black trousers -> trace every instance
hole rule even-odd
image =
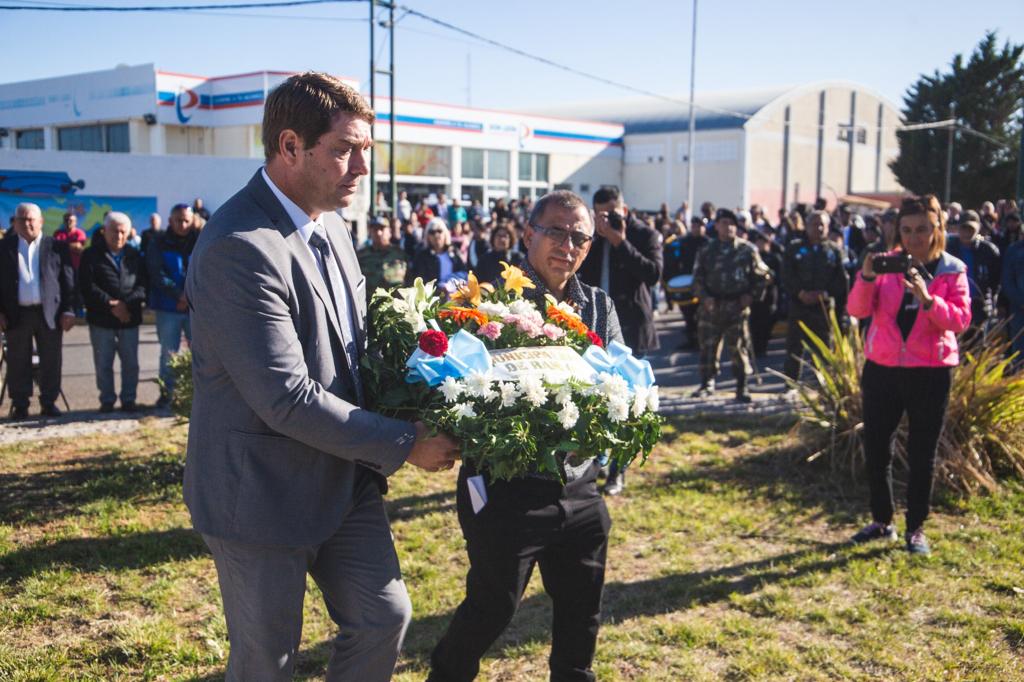
[[[552,644],[549,662],[552,681],[590,681],[595,679],[591,666],[596,647],[610,523],[609,513],[596,487],[596,462],[588,475],[563,487],[559,482],[530,478],[491,483],[487,485],[488,501],[478,515],[473,512],[465,479],[475,473],[464,465],[458,479],[457,508],[470,562],[464,599],[431,657],[430,682],[460,682],[474,679],[479,671],[480,659],[513,618],[535,565],[539,565],[544,587],[553,602]]]
[[[943,427],[951,382],[951,369],[944,367],[928,367],[906,368],[881,366],[869,360],[865,364],[862,376],[863,418],[863,442],[868,473],[873,521],[884,524],[891,523],[894,513],[892,482],[892,437],[904,412],[908,415],[909,431],[907,446],[909,471],[907,495],[906,530],[911,532],[921,527],[928,516],[937,443]]]
[[[776,320],[776,312],[773,303],[766,301],[757,301],[752,304],[749,322],[750,331],[753,350],[756,356],[760,357],[766,354],[774,325]]]
[[[54,404],[60,395],[62,364],[62,331],[59,326],[52,330],[46,323],[41,306],[20,307],[18,324],[6,331],[7,349],[6,353],[8,394],[14,408],[27,408],[33,392],[32,361],[34,338],[40,361],[38,379],[40,390],[40,403],[45,406]]]
[[[785,376],[795,380],[799,378],[801,366],[801,359],[804,353],[803,345],[805,341],[813,347],[809,339],[800,325],[801,321],[817,336],[827,343],[831,343],[830,328],[830,322],[824,310],[819,306],[806,306],[794,300],[791,304],[787,323],[786,354],[784,369]]]

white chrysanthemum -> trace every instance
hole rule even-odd
[[[490,318],[495,319],[502,319],[511,312],[508,306],[499,302],[483,302],[476,308],[485,314]]]
[[[501,399],[501,407],[510,407],[514,405],[519,395],[519,390],[515,383],[511,382],[501,382],[498,386]]]
[[[518,299],[509,304],[509,310],[512,314],[524,316],[533,316],[539,314],[534,304],[528,300],[522,299]]]
[[[520,388],[526,400],[532,405],[538,407],[544,404],[548,397],[542,381],[538,377],[532,376],[525,376],[520,383]]]
[[[494,380],[491,374],[487,373],[482,373],[474,370],[465,378],[466,392],[469,396],[476,397],[486,397],[494,392],[490,388]]]
[[[647,398],[647,409],[652,412],[657,412],[660,407],[660,400],[658,392],[658,388],[657,385],[650,387]]]
[[[439,388],[445,398],[446,402],[451,403],[456,401],[462,394],[464,390],[464,386],[459,381],[454,378],[449,376],[444,379]]]
[[[624,401],[628,400],[629,394],[630,393],[628,383],[621,376],[605,373],[601,373],[598,379],[597,388],[598,392],[610,400],[614,398],[618,398]]]
[[[569,401],[563,405],[562,408],[557,414],[560,423],[562,427],[568,430],[574,427],[579,417],[579,411],[577,407]]]
[[[564,406],[566,404],[572,401],[573,390],[572,385],[567,383],[560,386],[555,393],[554,398],[556,403]]]
[[[639,417],[647,410],[647,405],[648,389],[638,385],[635,390],[632,405],[632,413],[634,417]]]
[[[625,421],[629,415],[629,404],[627,400],[617,397],[608,399],[608,411],[609,419],[615,422]]]
[[[452,413],[460,420],[464,418],[472,418],[477,416],[472,404],[466,403],[458,403],[452,409]]]

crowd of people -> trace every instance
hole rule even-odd
[[[4,333],[7,391],[11,401],[10,416],[14,421],[27,418],[35,383],[39,388],[40,415],[50,417],[62,415],[56,401],[61,396],[62,336],[82,317],[88,325],[99,396],[99,412],[110,413],[119,404],[124,412],[138,412],[139,333],[144,307],[153,311],[160,348],[160,396],[155,407],[168,406],[176,383],[169,361],[180,349],[182,334],[191,339],[188,306],[183,287],[189,259],[197,237],[209,215],[199,198],[193,204],[179,203],[171,209],[166,230],[159,214],[152,214],[146,230],[138,231],[127,214],[110,210],[90,239],[77,224],[77,215],[68,211],[52,236],[43,234],[44,220],[40,207],[33,203],[20,203],[0,244],[0,328]],[[115,388],[114,357],[119,358],[121,370],[120,392]],[[38,356],[38,367],[34,366],[33,355]]]

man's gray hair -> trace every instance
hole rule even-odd
[[[816,217],[821,218],[821,224],[826,228],[830,226],[831,222],[831,216],[826,210],[814,210],[808,214],[806,222],[809,224],[812,219]]]
[[[132,224],[130,217],[125,213],[117,211],[111,211],[106,216],[104,223],[104,227],[114,224],[126,224],[130,229]]]
[[[17,205],[15,211],[15,216],[26,213],[36,213],[42,216],[42,212],[40,207],[37,204],[29,202],[24,202]]]
[[[574,211],[582,208],[586,214],[592,231],[594,226],[592,214],[588,206],[580,196],[569,190],[555,190],[546,194],[536,201],[529,217],[529,224],[536,225],[542,219],[547,209],[552,206]]]

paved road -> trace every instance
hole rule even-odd
[[[657,326],[661,349],[649,357],[661,390],[663,411],[668,414],[704,412],[772,414],[788,409],[788,404],[781,399],[784,383],[776,376],[764,371],[767,366],[781,371],[784,355],[782,338],[774,338],[767,357],[760,360],[763,384],[752,383],[751,387],[755,400],[752,405],[737,405],[731,401],[736,382],[732,378],[728,357],[723,358],[723,370],[718,383],[719,393],[714,398],[692,399],[687,396],[698,384],[696,352],[678,350],[683,337],[684,323],[680,313],[670,312],[658,315]],[[78,325],[65,335],[64,346],[63,391],[70,407],[70,413],[59,420],[32,419],[20,425],[0,425],[0,442],[41,437],[40,429],[60,424],[87,423],[86,430],[111,430],[127,428],[141,416],[153,415],[166,417],[170,412],[153,410],[143,415],[97,415],[98,401],[91,347],[86,326]],[[141,369],[138,397],[140,404],[152,407],[158,396],[157,377],[159,348],[154,325],[145,323],[141,328],[139,353]],[[6,414],[10,404],[5,398],[0,413]],[[56,433],[72,435],[80,431],[64,429]],[[34,414],[39,406],[34,400],[29,410]],[[115,360],[115,371],[119,385],[119,368]]]

